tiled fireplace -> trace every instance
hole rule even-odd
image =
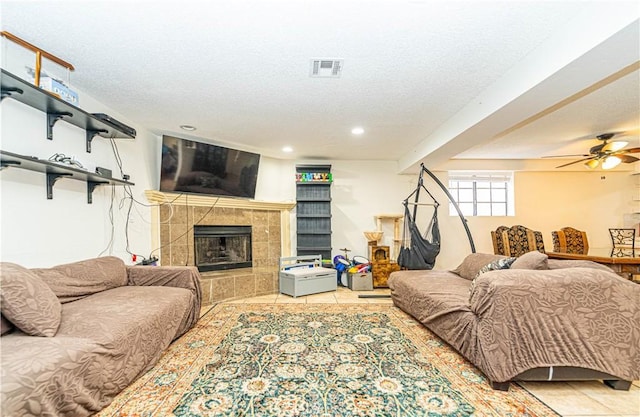
[[[203,304],[211,304],[220,301],[278,292],[278,261],[281,256],[290,256],[291,251],[290,232],[290,212],[296,203],[273,203],[248,200],[191,195],[182,195],[152,191],[145,191],[148,201],[159,205],[152,210],[152,222],[158,225],[153,231],[153,245],[160,248],[160,265],[196,265],[196,259],[205,258],[206,267],[200,269],[202,278]],[[227,233],[223,241],[208,242],[207,247],[196,250],[194,230],[198,232],[216,230]],[[236,239],[237,233],[250,231],[250,248]],[[229,269],[231,263],[241,264]],[[220,263],[211,269],[212,263]]]

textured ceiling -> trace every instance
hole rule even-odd
[[[174,134],[248,150],[278,158],[399,160],[399,170],[407,170],[424,160],[439,166],[453,159],[525,159],[560,153],[583,153],[592,143],[579,141],[603,132],[640,129],[640,83],[637,69],[544,115],[540,113],[640,60],[638,26],[639,2],[538,1],[526,2],[469,1],[227,1],[49,1],[1,1],[2,28],[75,65],[71,84],[125,116],[129,122],[158,134]],[[343,58],[344,66],[341,78],[311,78],[309,74],[311,58]],[[597,49],[605,40],[620,59],[610,59]],[[190,135],[178,128],[185,123],[198,129]],[[357,125],[366,130],[360,137],[349,133]],[[292,154],[281,153],[282,146],[293,146]]]

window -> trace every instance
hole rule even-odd
[[[513,172],[470,172],[450,171],[449,176],[449,191],[459,207],[463,215],[468,216],[514,216]],[[453,204],[449,203],[449,215],[458,215]]]

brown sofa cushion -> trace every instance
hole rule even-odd
[[[114,288],[126,286],[128,281],[126,266],[122,260],[116,257],[102,257],[56,266],[52,268],[32,269],[31,271],[46,283],[59,299],[61,303],[66,303],[80,299],[93,294]]]
[[[4,262],[0,266],[0,292],[1,312],[8,320],[25,333],[34,336],[45,336],[50,337],[56,335],[61,319],[61,304],[51,289],[39,278],[29,270],[16,264]]]
[[[541,270],[545,270],[549,269],[548,264],[548,255],[542,253],[538,251],[532,251],[519,256],[516,260],[511,266],[511,269],[518,269]]]
[[[609,271],[613,272],[613,270],[608,266],[591,261],[587,260],[569,260],[553,259],[549,259],[548,262],[549,269],[579,268],[588,268],[599,269],[605,271]]]
[[[469,280],[473,280],[482,268],[492,262],[506,257],[502,255],[487,254],[481,253],[472,253],[466,257],[460,265],[455,269],[451,271],[461,277]]]

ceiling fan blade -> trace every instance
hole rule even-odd
[[[626,155],[622,154],[624,155],[615,155],[624,163],[632,163],[640,160],[640,158],[634,157],[635,156]]]
[[[578,160],[565,164],[556,167],[556,168],[560,168],[572,165],[578,163],[584,162],[589,160],[596,159],[596,157],[588,157],[590,158],[586,158],[579,160]]]
[[[636,147],[636,148],[623,149],[617,152],[615,152],[616,155],[620,154],[635,153],[640,153],[640,147]]]
[[[575,154],[571,155],[559,155],[545,156],[540,157],[542,158],[553,158],[572,157],[589,157],[592,155],[586,154]]]

